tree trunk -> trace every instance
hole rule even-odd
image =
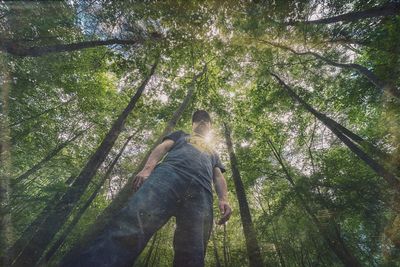
[[[223,227],[224,233],[223,246],[224,262],[224,266],[230,266],[230,254],[228,241],[226,228],[226,224],[224,224]]]
[[[60,229],[68,218],[73,208],[85,191],[89,183],[96,173],[98,169],[109,153],[119,135],[123,129],[126,120],[128,116],[134,108],[137,102],[145,88],[148,82],[154,73],[158,60],[152,67],[149,73],[139,87],[127,106],[114,123],[100,145],[80,173],[71,186],[56,204],[54,209],[43,222],[33,236],[31,240],[27,244],[19,256],[13,261],[14,266],[31,266],[37,263],[42,254],[51,241],[54,236]]]
[[[291,21],[284,24],[286,25],[310,24],[329,24],[339,22],[348,23],[364,19],[371,18],[389,16],[395,16],[400,14],[400,3],[396,3],[392,2],[393,3],[387,3],[381,6],[374,7],[366,10],[350,12],[345,14],[340,15],[327,18],[320,19],[308,21]]]
[[[324,117],[326,121],[334,127],[338,129],[343,134],[354,142],[358,144],[368,150],[372,152],[377,156],[384,162],[388,162],[389,156],[388,154],[376,147],[372,144],[369,142],[365,140],[360,136],[345,127],[332,119],[321,113],[319,114]]]
[[[231,164],[232,176],[235,186],[237,196],[239,204],[239,207],[244,234],[246,242],[246,246],[249,259],[250,266],[253,267],[264,266],[262,259],[261,253],[256,236],[255,230],[253,225],[249,207],[244,187],[243,185],[238,167],[237,159],[235,154],[233,148],[230,129],[226,123],[224,123],[225,133],[225,137],[230,159]]]
[[[58,200],[61,198],[62,194],[61,192],[57,192],[53,197],[49,202],[49,203],[40,213],[25,229],[21,235],[12,245],[8,250],[7,254],[14,258],[18,257],[18,256],[26,245],[30,240],[38,228],[43,222],[54,208]],[[69,184],[73,181],[74,177],[72,175],[64,184]]]
[[[215,266],[218,267],[222,267],[221,264],[218,253],[217,244],[215,237],[214,231],[214,229],[211,233],[213,245],[213,249],[215,261]]]
[[[22,174],[14,179],[13,184],[19,183],[21,182],[41,168],[43,165],[49,161],[55,156],[63,149],[69,144],[75,140],[88,130],[89,129],[85,129],[85,130],[79,132],[72,138],[60,144],[55,148],[45,157],[40,161],[32,166],[32,167]]]
[[[0,40],[0,51],[3,51],[15,56],[24,57],[37,57],[45,55],[51,53],[64,52],[68,52],[73,51],[100,46],[111,45],[136,45],[141,43],[144,41],[139,39],[135,40],[123,40],[115,38],[113,39],[104,40],[86,41],[81,42],[66,44],[58,44],[45,46],[41,46],[25,47],[19,43],[11,40]],[[159,38],[159,36],[155,34],[153,39],[155,40]]]
[[[335,227],[333,236],[331,232],[322,225],[311,209],[308,205],[304,198],[302,193],[298,191],[296,185],[292,176],[286,166],[283,159],[274,145],[270,139],[266,136],[267,143],[272,151],[274,156],[278,162],[282,169],[284,173],[287,180],[294,190],[296,196],[299,200],[304,209],[311,219],[316,226],[326,243],[343,264],[347,267],[362,267],[361,263],[358,260],[351,252],[347,247],[341,238],[337,228]]]
[[[268,41],[264,40],[259,40],[262,42],[278,48],[280,48],[291,52],[297,55],[310,55],[314,57],[327,63],[332,66],[346,69],[350,69],[354,70],[358,72],[365,77],[380,90],[383,92],[385,92],[400,101],[400,90],[393,85],[382,80],[378,77],[371,71],[365,67],[358,64],[352,63],[346,64],[348,63],[342,63],[336,62],[330,59],[320,55],[314,52],[306,51],[308,52],[299,52],[289,47],[283,45]]]
[[[276,249],[280,264],[281,267],[286,267],[285,261],[283,256],[282,253],[280,242],[279,240],[278,242],[278,237],[276,231],[277,233],[273,220],[271,220],[271,225],[273,233],[274,244],[276,245]],[[272,213],[269,202],[269,200],[267,200],[267,205],[269,214],[271,215]],[[260,202],[260,206],[262,205]]]
[[[332,131],[345,145],[372,169],[376,172],[375,173],[384,178],[389,184],[394,189],[400,192],[400,182],[399,178],[390,172],[385,169],[382,165],[377,162],[367,154],[348,138],[342,131],[337,128],[337,125],[332,123],[333,120],[329,118],[325,115],[317,111],[302,99],[287,85],[276,75],[272,73],[269,73],[277,79],[279,83],[288,93],[292,99],[300,104],[307,110],[311,113]]]
[[[126,147],[133,137],[135,135],[130,135],[127,139],[122,147],[119,152],[109,166],[103,178],[99,181],[94,190],[83,206],[79,208],[71,223],[64,229],[62,233],[46,253],[42,263],[47,263],[55,253],[62,244],[78,222],[84,213],[91,204],[98,194],[105,182],[110,176],[116,164],[123,153]]]
[[[89,242],[97,236],[98,234],[104,227],[107,224],[112,220],[114,215],[121,209],[128,199],[133,193],[132,183],[135,176],[138,172],[142,170],[144,166],[147,161],[148,157],[154,148],[161,142],[165,135],[166,135],[172,131],[192,98],[194,92],[196,80],[205,73],[207,67],[204,67],[203,71],[194,77],[189,85],[189,89],[187,94],[185,98],[179,107],[174,113],[171,119],[167,124],[164,130],[152,147],[150,148],[137,167],[133,175],[129,177],[127,182],[125,185],[110,204],[98,217],[88,231],[79,242],[77,242],[67,254],[65,258],[74,257],[75,253],[77,252]]]

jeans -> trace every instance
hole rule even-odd
[[[174,266],[178,267],[185,266],[204,266],[204,258],[207,244],[211,231],[213,218],[212,201],[212,194],[197,182],[177,174],[173,167],[165,164],[160,164],[155,169],[137,192],[130,197],[126,205],[120,211],[110,224],[106,226],[101,235],[91,242],[89,246],[76,257],[65,262],[61,266],[87,267],[114,266],[132,266],[154,233],[164,225],[172,216],[176,216],[176,228],[173,241],[174,253]]]

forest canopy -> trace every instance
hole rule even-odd
[[[1,266],[57,266],[63,257],[79,249],[106,224],[133,194],[132,181],[144,165],[149,154],[165,135],[176,130],[191,131],[191,115],[197,109],[208,110],[213,120],[211,141],[228,170],[224,175],[228,184],[230,202],[234,212],[230,220],[222,226],[215,224],[207,247],[206,266],[400,266],[400,3],[395,0],[359,0],[149,1],[71,0],[67,1],[4,1],[0,3],[0,73],[1,77],[0,118],[0,258]],[[172,242],[175,223],[171,220],[153,236],[134,266],[172,266],[173,253]],[[215,220],[219,215],[218,206],[214,203]]]

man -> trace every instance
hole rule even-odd
[[[217,223],[222,224],[229,219],[232,211],[228,203],[226,182],[222,174],[225,170],[218,156],[210,146],[205,138],[211,129],[211,118],[205,110],[197,110],[192,117],[192,135],[187,134],[182,131],[173,132],[165,137],[162,143],[152,151],[143,170],[136,175],[133,185],[136,192],[112,222],[87,250],[64,266],[131,266],[144,248],[152,235],[168,221],[172,216],[176,216],[176,228],[173,241],[174,251],[174,267],[204,266],[204,259],[207,243],[211,232],[213,220],[212,197],[212,181],[219,199],[219,209],[223,215]]]

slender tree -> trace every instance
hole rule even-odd
[[[382,171],[370,158],[399,179],[398,165],[400,153],[399,102],[400,79],[398,74],[400,17],[394,7],[388,14],[378,8],[398,5],[399,0],[375,1],[279,1],[226,1],[79,1],[1,1],[0,6],[0,162],[0,255],[11,256],[15,266],[19,265],[54,266],[63,257],[73,256],[73,250],[84,248],[129,200],[133,193],[132,181],[147,159],[146,152],[176,125],[173,119],[166,132],[160,133],[190,90],[187,86],[189,67],[199,60],[208,61],[208,71],[195,91],[196,102],[188,105],[183,114],[186,118],[189,107],[207,109],[231,124],[239,168],[264,266],[397,266],[399,261],[400,228],[397,203],[392,195],[400,195],[376,173]],[[116,163],[116,157],[129,134],[122,132],[94,177],[77,178],[129,100],[122,85],[143,74],[143,61],[147,56],[145,46],[162,45],[164,66],[153,82],[162,85],[146,96],[146,102],[136,105],[133,116],[155,124],[170,113],[163,123],[145,131],[136,126],[145,140],[136,148],[129,144]],[[238,212],[232,214],[231,220],[215,233],[216,244],[205,256],[205,262],[219,266],[244,266],[249,262],[242,222],[233,179],[227,188],[233,192],[231,203]],[[172,219],[148,245],[134,266],[167,266],[172,264],[173,250],[170,244],[174,228]],[[313,91],[311,104],[300,89],[291,88],[300,99],[293,99],[279,83],[264,70],[276,66],[276,75],[290,86],[290,77],[301,76],[308,86],[320,88],[330,80],[329,89]],[[64,148],[60,147],[65,140],[49,143],[46,137],[69,134],[70,140],[79,130],[70,131],[64,126],[71,123],[82,129],[92,122],[100,126],[83,135]],[[133,174],[110,182],[110,186],[117,184],[122,191],[114,193],[104,186],[114,164],[114,171]],[[324,105],[329,100],[330,111],[349,118],[340,120],[317,108]],[[133,160],[123,155],[132,149],[143,156]],[[305,15],[310,9],[324,15],[318,20]],[[339,54],[344,51],[356,56],[356,60],[347,60]],[[51,221],[56,215],[57,209],[66,222]],[[331,68],[339,72],[339,77],[332,79]],[[154,31],[161,32],[165,39],[149,34]],[[10,261],[0,261],[0,266],[12,266]],[[33,157],[38,146],[43,153]],[[274,143],[269,147],[265,133]],[[268,15],[282,22],[264,19]],[[36,246],[44,252],[32,252]],[[71,186],[82,186],[82,192]],[[68,190],[70,198],[62,197]],[[172,99],[174,108],[168,106]]]
[[[62,196],[64,194],[61,192],[57,192],[50,200],[46,206],[39,214],[22,232],[19,238],[8,248],[7,255],[13,256],[14,258],[18,256],[26,245],[31,239],[35,232],[47,217],[50,212],[54,209],[57,202]],[[72,183],[75,177],[71,176],[66,180],[65,184],[70,185],[68,184]]]
[[[115,166],[125,150],[127,146],[131,140],[134,136],[134,134],[129,136],[118,153],[108,167],[106,172],[100,181],[98,182],[90,196],[82,206],[78,210],[74,216],[72,220],[53,243],[49,250],[48,249],[41,263],[45,263],[49,262],[51,258],[57,251],[62,245],[67,237],[79,221],[82,216],[92,203],[98,194],[103,185],[104,185],[105,181],[109,179]]]
[[[240,212],[246,244],[247,251],[250,265],[253,267],[264,266],[259,245],[257,239],[255,230],[253,224],[248,203],[245,191],[238,167],[237,159],[233,148],[231,136],[231,132],[228,125],[224,122],[224,130],[226,142],[230,159],[232,173],[232,177],[234,182],[239,205]]]
[[[229,244],[227,234],[226,224],[224,224],[223,227],[223,246],[224,262],[224,266],[229,266],[230,264],[230,259]]]
[[[133,189],[132,184],[134,178],[138,172],[142,170],[146,162],[148,157],[153,149],[159,144],[160,144],[165,135],[166,135],[172,131],[181,117],[184,111],[189,104],[193,96],[195,88],[195,84],[198,78],[202,76],[207,70],[205,65],[203,69],[199,74],[195,75],[191,82],[189,84],[189,90],[182,103],[174,113],[172,117],[168,122],[162,133],[157,140],[153,145],[148,151],[136,168],[134,174],[129,177],[127,182],[121,190],[116,196],[107,208],[100,214],[95,222],[88,232],[84,236],[80,242],[76,243],[70,251],[65,257],[67,258],[74,257],[75,253],[81,249],[81,247],[85,245],[96,236],[113,217],[115,213],[121,209],[128,199],[133,193]]]
[[[137,102],[145,88],[148,82],[154,73],[157,65],[158,60],[152,67],[148,75],[147,75],[126,107],[114,123],[100,145],[91,157],[71,186],[57,203],[52,211],[39,227],[31,239],[17,256],[13,262],[13,266],[30,266],[38,261],[44,251],[51,241],[54,236],[64,224],[76,203],[85,191],[89,183],[108,154],[122,130],[128,116],[134,108]]]
[[[215,261],[215,266],[217,267],[221,267],[221,264],[220,259],[218,253],[217,244],[215,236],[215,228],[211,233],[212,241],[213,245],[213,249]]]
[[[271,224],[272,230],[272,234],[274,241],[275,247],[276,245],[276,250],[279,260],[281,267],[285,267],[286,266],[282,251],[280,242],[278,239],[278,237],[274,221],[272,219]],[[272,214],[271,208],[270,205],[269,200],[267,200],[268,214]],[[262,205],[260,202],[260,206]]]
[[[390,172],[375,160],[372,158],[353,142],[338,128],[336,124],[332,123],[333,120],[329,118],[325,115],[319,112],[312,107],[302,99],[286,84],[275,74],[270,72],[271,75],[276,78],[279,83],[285,90],[294,101],[297,102],[324,124],[353,152],[363,161],[374,170],[377,174],[385,179],[394,190],[400,191],[400,180],[397,176]]]
[[[293,188],[297,198],[298,198],[302,206],[313,222],[316,226],[328,246],[346,267],[361,267],[362,265],[359,261],[348,248],[341,237],[339,230],[334,222],[330,222],[331,227],[328,228],[321,223],[315,215],[306,200],[306,198],[297,188],[293,177],[289,170],[286,166],[282,157],[278,150],[268,136],[265,136],[267,143],[285,175],[285,177],[289,183]]]

